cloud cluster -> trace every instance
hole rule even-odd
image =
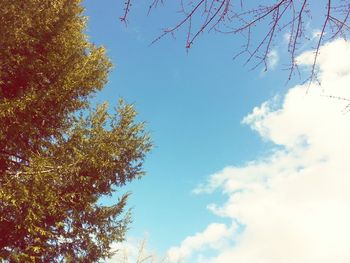
[[[259,134],[264,140],[268,140],[278,145],[271,155],[248,163],[241,167],[227,167],[210,177],[207,183],[198,187],[194,192],[199,193],[209,193],[220,190],[228,196],[225,204],[209,204],[209,209],[218,216],[228,218],[244,227],[244,231],[238,231],[239,227],[226,232],[231,240],[235,241],[232,246],[217,247],[217,255],[200,259],[202,262],[219,263],[308,263],[312,262],[323,263],[335,262],[340,263],[350,263],[350,166],[348,161],[350,154],[350,113],[346,112],[349,101],[328,97],[350,98],[350,43],[343,40],[337,40],[323,46],[318,57],[319,77],[323,86],[311,85],[308,89],[308,84],[292,87],[281,100],[275,98],[255,108],[243,121]],[[187,258],[192,255],[199,257],[202,249],[229,237],[222,234],[225,225],[218,227],[218,233],[206,234],[213,229],[210,225],[205,231],[185,239],[182,244],[169,250],[170,259]],[[298,57],[299,64],[309,68],[313,62],[313,52],[306,52]]]
[[[198,233],[193,236],[188,237],[183,241],[179,247],[174,247],[169,250],[167,254],[167,259],[171,262],[180,262],[190,256],[194,252],[209,248],[216,249],[216,250],[221,249],[228,246],[228,242],[227,242],[234,233],[237,227],[234,223],[229,229],[225,224],[212,223],[202,232]]]

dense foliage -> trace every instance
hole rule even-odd
[[[111,193],[127,182],[142,175],[142,163],[145,155],[151,147],[148,136],[144,131],[143,125],[134,121],[136,113],[132,106],[121,102],[115,114],[108,114],[106,103],[95,110],[89,108],[88,98],[105,85],[111,64],[105,54],[105,50],[90,43],[84,33],[86,22],[80,0],[0,0],[0,169],[0,259],[10,262],[96,262],[110,255],[110,244],[123,239],[130,217],[125,208],[127,195],[123,195],[114,206],[107,207],[98,204],[100,197]]]

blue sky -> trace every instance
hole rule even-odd
[[[253,127],[257,122],[250,120],[242,121],[253,109],[276,95],[282,96],[300,80],[293,80],[286,85],[287,73],[280,70],[280,65],[264,74],[261,68],[251,71],[249,67],[243,67],[243,58],[233,61],[232,58],[240,48],[241,42],[231,36],[216,34],[203,34],[187,54],[184,45],[184,32],[178,32],[176,40],[168,36],[150,47],[150,42],[159,35],[162,29],[178,19],[177,14],[173,12],[162,12],[162,6],[147,18],[146,14],[148,6],[136,3],[130,15],[127,27],[118,20],[122,9],[122,1],[108,0],[103,1],[85,0],[86,14],[89,18],[87,33],[95,44],[105,46],[115,67],[111,73],[106,88],[95,97],[94,102],[109,101],[111,106],[115,105],[120,97],[135,105],[139,115],[138,119],[146,122],[155,146],[147,158],[145,164],[147,175],[140,180],[130,184],[123,191],[133,191],[128,206],[133,208],[133,221],[127,236],[142,238],[147,233],[149,245],[161,254],[165,254],[169,248],[179,245],[186,237],[204,230],[213,222],[231,225],[232,217],[219,216],[208,210],[207,205],[213,203],[222,204],[227,201],[227,192],[221,190],[199,195],[192,193],[195,188],[209,180],[212,176],[226,167],[246,167],[247,162],[275,154],[278,148],[273,137],[263,136],[259,127]],[[277,48],[279,60],[285,59],[283,38]],[[114,200],[105,200],[106,204]],[[198,263],[198,258],[191,260]]]
[[[127,102],[134,103],[139,113],[139,119],[147,122],[147,128],[151,133],[155,147],[144,164],[148,175],[130,187],[133,194],[129,204],[134,207],[134,222],[131,227],[130,235],[142,235],[146,230],[151,238],[150,242],[161,249],[180,241],[188,230],[195,227],[202,228],[209,222],[211,216],[206,210],[207,201],[205,197],[196,197],[191,194],[192,189],[212,173],[229,164],[242,164],[268,149],[249,128],[240,123],[243,117],[255,106],[267,99],[277,91],[282,91],[286,76],[276,77],[279,72],[271,72],[261,78],[259,70],[251,71],[247,68],[242,67],[243,61],[232,62],[232,58],[237,48],[228,37],[213,34],[200,40],[187,55],[180,31],[178,41],[166,38],[152,46],[148,45],[160,32],[161,28],[167,26],[162,18],[150,19],[146,17],[147,6],[136,8],[131,14],[127,27],[119,21],[121,6],[118,1],[110,0],[102,3],[95,1],[86,1],[86,12],[89,17],[88,35],[94,43],[105,46],[115,67],[109,78],[109,82],[105,89],[96,96],[98,101],[109,101],[112,106],[121,97],[125,98]],[[168,230],[172,228],[172,233],[169,237]]]

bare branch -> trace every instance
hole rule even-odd
[[[326,27],[330,17],[331,4],[331,0],[328,0],[327,11],[326,19],[325,20],[320,34],[319,39],[317,44],[313,62],[312,67],[310,79],[310,84],[315,78],[317,81],[316,70],[316,64],[319,53],[320,45],[321,47],[322,40],[324,36]]]
[[[150,14],[153,9],[157,8],[157,7],[159,3],[163,4],[164,3],[163,0],[153,0],[149,7],[147,14],[148,15]]]
[[[185,38],[185,46],[187,50],[192,46],[202,33],[214,31],[220,33],[243,36],[245,42],[242,47],[242,50],[237,52],[234,58],[246,53],[247,57],[245,64],[254,62],[254,69],[262,64],[265,65],[265,71],[268,66],[267,60],[272,48],[275,44],[276,39],[281,37],[283,33],[288,33],[288,43],[287,50],[290,55],[288,66],[289,73],[288,80],[293,76],[296,69],[299,72],[296,60],[301,43],[309,41],[316,41],[314,49],[314,58],[309,80],[312,81],[317,80],[317,60],[320,48],[322,44],[329,40],[340,36],[346,38],[350,32],[350,28],[348,22],[350,15],[350,3],[346,0],[340,0],[336,1],[326,0],[317,2],[317,6],[321,5],[325,5],[325,15],[320,24],[321,31],[317,38],[310,37],[304,22],[312,18],[312,14],[319,11],[311,5],[311,0],[276,0],[269,4],[261,5],[243,1],[223,0],[182,0],[179,1],[183,17],[172,27],[164,29],[162,33],[150,43],[151,45],[157,42],[164,37],[169,34],[173,36],[180,29],[187,28]],[[149,12],[156,7],[159,3],[163,3],[163,0],[150,0]],[[125,3],[124,11],[127,13],[130,9],[130,0]],[[265,34],[258,33],[265,27]],[[331,33],[329,38],[324,38],[327,33]]]
[[[131,5],[131,0],[126,0],[124,9],[124,13],[123,16],[120,17],[120,21],[126,23],[127,21],[127,17],[129,13]]]

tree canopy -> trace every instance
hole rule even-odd
[[[106,56],[104,48],[93,45],[84,33],[86,22],[80,0],[16,0],[12,1],[0,0],[0,55],[1,59],[0,66],[0,258],[6,262],[96,262],[110,255],[110,243],[123,240],[131,216],[125,209],[128,194],[123,194],[113,206],[102,206],[98,201],[103,195],[109,195],[128,182],[143,175],[142,165],[145,155],[151,148],[150,138],[144,129],[144,125],[135,121],[136,112],[132,106],[121,101],[114,114],[109,113],[107,103],[92,109],[89,105],[89,100],[93,94],[104,87],[111,64]]]

